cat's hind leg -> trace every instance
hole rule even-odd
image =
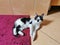
[[[24,36],[24,33],[22,31],[18,31],[18,33],[19,35]]]
[[[13,28],[13,35],[17,37],[18,33],[17,35],[17,31],[16,28]]]

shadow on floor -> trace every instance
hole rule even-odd
[[[48,25],[54,21],[50,20],[44,19],[40,26],[41,27],[37,30],[39,30],[44,26]],[[36,35],[34,41],[38,38],[38,33],[36,31]]]
[[[52,20],[48,20],[44,19],[42,23],[40,28],[42,28],[44,26],[48,25],[54,21]]]
[[[60,12],[60,6],[51,6],[50,10],[48,11],[48,15],[58,12]]]

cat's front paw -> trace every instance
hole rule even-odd
[[[36,31],[35,31],[30,35],[33,42],[34,40],[35,42],[36,32]]]
[[[32,39],[30,40],[35,41],[35,37],[34,39],[32,35],[31,38]]]
[[[34,41],[34,39],[33,34],[30,34],[31,40]]]

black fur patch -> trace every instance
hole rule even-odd
[[[18,32],[20,29],[18,29],[22,26],[18,25],[16,28],[16,32],[18,36],[19,35]]]
[[[43,16],[38,16],[38,14],[35,18],[36,21],[37,17],[40,17],[40,20],[43,21]],[[38,22],[39,22],[39,21],[38,20]]]
[[[21,20],[25,25],[27,21],[30,21],[30,18],[22,18]]]
[[[43,17],[41,15],[40,17],[41,21],[43,21]]]
[[[15,28],[20,28],[22,26],[19,25]]]
[[[18,31],[21,29],[18,29],[22,26],[18,25],[19,26],[15,27],[15,24],[13,28],[16,28],[16,34],[17,32],[17,34],[13,36],[18,37],[19,33],[18,35]]]

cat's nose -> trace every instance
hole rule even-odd
[[[39,20],[36,21],[39,22]]]

